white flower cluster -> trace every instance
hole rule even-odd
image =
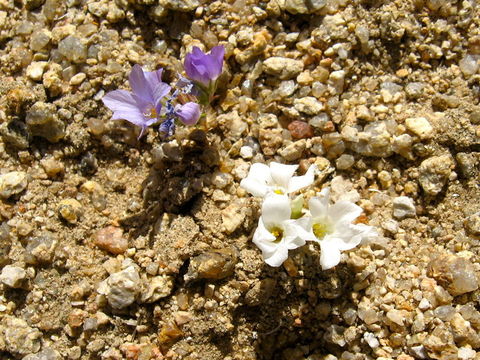
[[[353,223],[363,211],[360,207],[348,201],[339,201],[331,206],[328,188],[323,189],[316,197],[312,197],[308,202],[308,209],[304,209],[304,200],[302,195],[292,199],[292,193],[310,185],[314,182],[315,165],[310,166],[306,174],[302,176],[293,176],[299,165],[286,165],[273,162],[268,166],[257,162],[251,166],[248,176],[242,180],[240,185],[251,194],[263,198],[263,202],[258,226],[253,237],[253,241],[260,249],[266,263],[271,266],[278,267],[288,258],[288,251],[305,245],[307,240],[319,243],[321,251],[320,263],[323,270],[329,269],[337,265],[340,261],[342,251],[353,249],[365,239],[378,236],[373,226]]]

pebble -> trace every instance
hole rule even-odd
[[[22,192],[27,188],[28,182],[28,178],[26,173],[22,171],[15,171],[0,175],[0,198],[7,199],[14,195],[16,195]]]
[[[392,309],[393,310],[389,310],[386,314],[387,319],[394,323],[395,324],[401,326],[403,326],[405,321],[405,314],[404,312],[400,310]]]
[[[55,178],[63,175],[65,171],[65,168],[64,163],[53,158],[49,157],[50,158],[41,159],[40,164],[49,178]]]
[[[475,56],[468,54],[466,56],[459,61],[459,65],[460,69],[464,75],[464,76],[469,77],[475,74],[478,70],[479,69],[478,56]]]
[[[369,346],[373,349],[374,349],[378,348],[380,344],[376,336],[372,333],[367,332],[363,334],[363,338]]]
[[[217,280],[225,278],[232,275],[234,270],[235,265],[237,262],[237,253],[235,249],[231,248],[225,248],[221,249],[215,250],[205,252],[192,258],[191,258],[188,270],[184,277],[185,281],[188,282],[198,279],[208,279]]]
[[[87,47],[82,40],[75,36],[70,35],[65,38],[59,42],[58,46],[58,50],[60,54],[64,56],[68,61],[75,63],[82,63],[86,61],[87,57]]]
[[[53,233],[45,232],[39,236],[35,236],[28,239],[27,245],[25,249],[25,259],[26,263],[31,264],[49,264],[53,261],[54,252],[57,246],[58,242],[54,234]]]
[[[167,323],[163,325],[159,333],[158,338],[160,344],[170,344],[180,338],[184,335],[183,333],[174,322],[167,322]]]
[[[152,303],[162,298],[169,296],[173,290],[174,284],[173,278],[169,276],[155,276],[155,277],[148,279],[146,283],[146,287],[145,291],[141,293],[140,300],[144,303]]]
[[[95,233],[94,238],[94,243],[101,249],[109,252],[113,254],[123,254],[127,250],[128,246],[128,240],[123,237],[123,231],[120,227],[108,226],[102,229],[101,229]]]
[[[0,276],[0,281],[5,285],[12,288],[18,288],[22,287],[27,276],[26,271],[22,268],[17,266],[7,265],[2,269]]]
[[[431,196],[435,196],[442,191],[443,186],[445,185],[451,173],[451,169],[453,168],[454,164],[453,160],[450,155],[444,155],[440,156],[435,156],[427,159],[422,162],[419,168],[419,182],[424,191]]]
[[[3,330],[2,342],[5,350],[13,354],[21,355],[25,356],[39,351],[41,347],[42,333],[35,328],[29,326],[25,320],[7,315],[2,319],[1,323]]]
[[[82,72],[75,74],[74,76],[70,78],[70,82],[69,80],[70,85],[72,85],[76,86],[81,84],[86,78],[86,74]]]
[[[427,270],[428,275],[432,277],[452,295],[455,296],[460,295],[477,290],[479,288],[479,284],[474,265],[469,260],[452,254],[445,254],[434,258],[428,265]]]
[[[303,98],[298,98],[294,100],[294,105],[295,109],[308,115],[316,115],[323,111],[325,108],[323,104],[314,97],[305,97]]]
[[[45,1],[46,0],[25,0],[25,7],[29,10],[33,10],[43,5]]]
[[[76,224],[82,216],[84,212],[83,206],[77,200],[72,198],[61,200],[57,208],[60,217],[68,222],[72,224]]]
[[[343,70],[337,70],[339,71],[334,71],[330,74],[329,79],[329,83],[331,87],[335,90],[331,92],[334,94],[339,94],[343,93],[343,92],[345,81],[346,72]]]
[[[297,160],[301,158],[306,148],[306,139],[303,139],[296,141],[288,145],[284,148],[278,151],[279,154],[287,161],[293,161]]]
[[[475,359],[477,352],[474,350],[468,347],[460,347],[457,354],[459,360],[470,360]]]
[[[346,170],[350,168],[354,165],[355,160],[354,156],[347,154],[342,154],[336,161],[336,165],[337,169],[342,170]]]
[[[398,219],[402,219],[408,217],[415,217],[416,215],[416,210],[415,205],[413,199],[405,196],[399,196],[401,197],[396,197],[393,201],[393,216]]]
[[[41,30],[34,32],[32,35],[30,43],[30,48],[34,51],[38,52],[42,50],[50,43],[51,39],[51,32],[47,29],[41,29]]]
[[[53,143],[57,142],[65,137],[65,126],[63,122],[59,120],[56,114],[57,112],[56,106],[51,103],[37,102],[27,111],[26,120],[27,128],[32,135],[42,137]]]
[[[293,78],[303,71],[304,65],[302,61],[283,57],[270,57],[264,61],[263,66],[264,66],[264,70],[267,74],[277,76],[279,79],[284,80],[292,79]]]
[[[105,280],[99,284],[98,293],[105,295],[110,306],[114,309],[122,309],[132,304],[135,300],[137,295],[140,291],[141,287],[141,281],[138,273],[134,266],[129,266],[129,267],[119,272],[114,273]]]
[[[174,11],[185,12],[189,12],[193,11],[199,7],[201,3],[197,0],[160,0],[159,3],[164,7],[168,9],[170,9]]]
[[[242,146],[240,149],[240,155],[243,159],[247,160],[251,159],[254,155],[254,150],[252,147],[248,146]]]
[[[224,232],[228,234],[232,233],[240,227],[245,221],[246,216],[251,214],[251,210],[242,199],[240,201],[234,202],[222,210],[222,223],[224,228]]]
[[[423,117],[419,117],[415,118],[406,118],[405,123],[407,129],[416,135],[422,140],[428,139],[432,138],[434,130],[433,128],[427,119]]]
[[[39,81],[42,80],[43,74],[48,64],[48,62],[44,61],[40,61],[36,62],[33,62],[27,67],[26,72],[27,77],[35,81]]]
[[[35,354],[30,354],[21,359],[23,360],[62,360],[62,357],[59,352],[51,348],[47,348],[49,347],[43,349],[39,352]]]
[[[467,217],[464,221],[464,226],[467,232],[468,233],[472,235],[479,236],[480,234],[480,212],[471,215]]]
[[[305,122],[303,121],[295,120],[288,124],[288,130],[290,131],[292,138],[299,140],[298,139],[310,138],[314,136],[314,132],[312,126]]]
[[[475,154],[460,152],[456,154],[455,158],[457,162],[460,173],[461,176],[468,179],[474,177],[476,173],[476,165],[478,161],[475,157]]]
[[[9,225],[5,222],[0,225],[0,266],[2,266],[10,262],[11,258],[10,260],[9,254],[11,247],[11,241],[12,243],[10,232],[11,230]]]

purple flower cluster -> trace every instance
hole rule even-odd
[[[108,93],[102,99],[104,103],[113,113],[112,120],[124,119],[142,128],[139,139],[149,126],[160,123],[159,129],[164,138],[173,135],[175,131],[175,119],[186,125],[195,125],[201,116],[200,105],[193,101],[186,101],[185,98],[191,100],[195,98],[202,104],[206,105],[213,99],[213,95],[216,89],[217,80],[222,71],[224,51],[224,46],[215,46],[209,54],[205,54],[199,48],[194,47],[192,52],[186,55],[184,66],[188,79],[181,76],[171,96],[172,87],[161,80],[162,69],[151,72],[143,70],[141,66],[135,64],[129,76],[129,81],[132,91],[122,90],[115,90]]]

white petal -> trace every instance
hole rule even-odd
[[[305,241],[311,241],[316,239],[312,232],[307,230],[306,227],[308,227],[309,219],[300,219],[296,220],[289,220],[284,222],[285,234],[286,238],[294,240],[290,240],[294,247],[287,246],[289,249],[293,249],[305,245]]]
[[[262,207],[262,219],[266,227],[269,228],[275,226],[279,227],[282,222],[289,219],[291,214],[290,201],[288,197],[284,195],[278,195],[273,193],[269,193],[265,198]]]
[[[353,249],[361,243],[363,236],[363,229],[359,228],[355,228],[355,226],[351,224],[337,224],[336,228],[334,233],[327,235],[327,240],[335,243],[338,248],[343,251]]]
[[[260,163],[255,163],[250,167],[249,172],[247,177],[241,181],[240,186],[253,195],[261,197],[265,196],[270,189],[270,185],[273,181],[270,173],[270,169],[267,165]]]
[[[340,261],[341,255],[340,250],[335,245],[335,244],[329,241],[320,241],[321,252],[320,261],[323,270],[327,270],[332,268],[337,265]]]
[[[311,214],[313,218],[326,218],[328,214],[329,210],[329,189],[325,187],[317,197],[312,197],[309,201],[309,209]]]
[[[279,246],[275,252],[271,255],[267,257],[267,256],[264,255],[265,262],[269,265],[273,267],[278,267],[282,265],[284,261],[288,258],[288,250],[287,248],[283,246]]]
[[[314,178],[316,167],[316,165],[311,165],[305,175],[301,176],[295,176],[291,178],[288,184],[288,193],[292,193],[310,185],[314,182]]]
[[[363,212],[362,208],[358,206],[351,202],[343,200],[344,201],[339,201],[332,205],[329,209],[329,216],[333,221],[335,223],[350,223],[354,221]]]
[[[287,191],[289,183],[294,173],[298,167],[298,165],[287,165],[274,162],[270,163],[271,176],[275,184],[281,187]]]
[[[262,252],[268,252],[273,253],[278,245],[273,241],[276,239],[274,235],[267,230],[261,218],[260,217],[258,225],[253,237],[252,241],[259,247]]]

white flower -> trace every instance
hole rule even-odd
[[[305,245],[305,240],[309,235],[302,225],[302,221],[291,219],[291,213],[290,202],[287,196],[282,195],[270,194],[265,199],[262,206],[262,216],[260,217],[258,226],[253,237],[253,242],[261,249],[265,262],[272,267],[279,267],[288,257],[288,251],[299,247]]]
[[[320,244],[321,250],[320,263],[324,271],[337,265],[340,261],[341,251],[352,249],[361,243],[363,239],[377,236],[376,232],[372,226],[368,226],[364,224],[353,224],[352,222],[362,213],[362,209],[358,206],[348,201],[339,201],[332,205],[329,204],[329,189],[327,188],[321,192],[319,197],[314,197],[309,200],[309,210],[311,215],[308,227],[310,234],[308,240],[316,241]]]
[[[305,175],[301,176],[293,176],[299,165],[287,165],[274,162],[270,162],[270,166],[260,163],[256,163],[251,166],[247,177],[241,181],[240,186],[246,190],[254,196],[263,197],[272,192],[282,195],[290,194],[313,183],[314,179],[315,165],[311,165]]]

